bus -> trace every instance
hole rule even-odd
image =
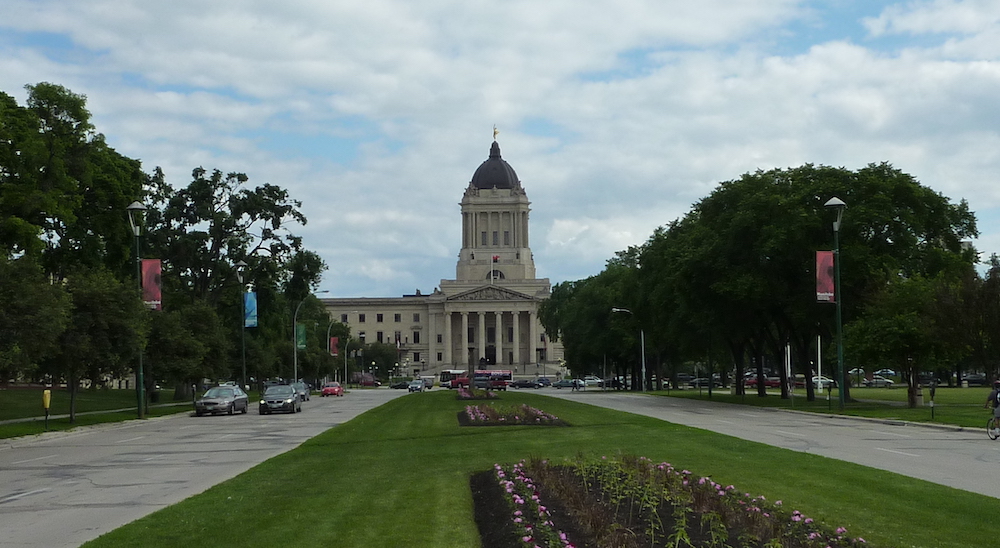
[[[446,388],[457,388],[464,383],[461,382],[452,382],[458,379],[465,379],[464,385],[468,386],[467,371],[464,369],[445,369],[440,372],[439,377],[439,386]]]

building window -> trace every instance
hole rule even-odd
[[[419,344],[420,342],[420,332],[418,331],[413,331],[413,335],[412,339],[414,344]]]
[[[511,245],[510,236],[510,231],[504,231],[504,245],[507,246]]]
[[[341,314],[341,323],[348,323],[348,314]]]
[[[360,340],[360,341],[363,345],[365,341],[366,334],[364,331],[360,331],[358,336]]]
[[[493,244],[494,246],[499,245],[499,242],[498,231],[493,231],[492,236]]]
[[[420,321],[420,314],[418,313],[414,313],[413,316],[413,322],[415,323],[419,323]]]
[[[487,233],[488,232],[485,231],[481,232],[481,245],[486,246],[488,242],[487,237]]]
[[[401,314],[397,313],[395,314],[394,315],[394,322],[396,323],[400,323],[401,321]]]
[[[512,327],[508,327],[507,338],[507,342],[512,343],[514,342],[514,328]]]
[[[382,323],[383,321],[383,314],[380,313],[376,315],[376,322],[378,323]]]
[[[437,343],[439,344],[443,343],[443,335],[441,334],[437,334],[436,339]]]
[[[365,323],[366,319],[366,315],[364,314],[359,314],[359,323]]]
[[[443,361],[443,354],[440,352],[438,352],[437,355],[437,361],[439,362]]]
[[[414,352],[412,356],[413,356],[412,361],[415,363],[419,363],[420,361],[420,353],[418,352]]]
[[[377,334],[377,342],[379,343],[383,343],[383,333],[382,331],[378,331]]]
[[[394,338],[397,345],[401,343],[402,341],[401,331],[396,331],[394,334]]]

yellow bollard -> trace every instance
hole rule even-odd
[[[45,414],[45,428],[47,431],[48,425],[49,412],[51,400],[51,390],[47,389],[43,390],[42,397],[42,402]]]

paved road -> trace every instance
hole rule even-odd
[[[885,470],[993,497],[1000,498],[1000,481],[995,479],[1000,463],[1000,441],[990,441],[983,429],[940,428],[898,422],[865,420],[676,398],[617,392],[546,390],[545,394],[643,415],[788,449],[815,454]],[[983,419],[984,425],[989,415],[984,409]]]
[[[247,415],[194,417],[188,414],[88,428],[72,432],[56,432],[34,437],[0,441],[0,547],[76,547],[122,525],[191,496],[247,470],[269,458],[289,450],[329,428],[345,422],[406,392],[397,390],[355,390],[341,398],[312,398],[299,414],[259,416],[253,408]]]

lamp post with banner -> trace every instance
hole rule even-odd
[[[126,207],[130,226],[134,235],[135,248],[136,276],[138,288],[141,294],[142,288],[140,241],[141,224],[142,216],[147,208],[142,203],[135,201]],[[143,358],[143,349],[140,343],[138,354],[138,365],[136,371],[137,407],[137,414],[139,419],[143,419],[145,415],[144,409],[145,397]]]

